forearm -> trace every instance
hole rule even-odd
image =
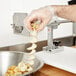
[[[76,5],[56,5],[54,6],[55,5],[52,6],[55,10],[56,15],[63,18],[76,22]]]

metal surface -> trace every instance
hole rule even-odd
[[[18,34],[28,36],[29,34],[29,32],[25,27],[24,21],[27,15],[27,13],[14,13],[13,16],[13,23],[11,24],[13,29],[14,34]]]
[[[10,51],[12,52],[6,51],[0,51],[0,76],[3,76],[7,70],[8,68],[9,67],[13,65],[17,65],[21,60],[22,62],[24,55],[26,58],[27,54],[27,53],[22,52]],[[34,67],[33,65],[34,70],[26,75],[27,74],[21,75],[24,76],[30,76],[30,74],[38,70],[43,66],[43,62],[37,58],[35,58],[35,62]]]
[[[55,20],[55,21],[47,25],[48,29],[48,38],[47,42],[48,46],[43,48],[46,49],[48,51],[50,51],[58,49],[59,51],[59,48],[54,45],[53,42],[53,29],[57,29],[58,28],[58,24],[59,25],[62,23],[68,23],[73,21],[63,20]]]

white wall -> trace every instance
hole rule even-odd
[[[59,5],[63,5],[67,4],[67,1],[69,0],[0,0],[0,39],[4,41],[3,39],[5,39],[7,35],[7,39],[9,39],[9,35],[11,39],[12,37],[10,36],[14,34],[13,33],[12,28],[10,24],[12,23],[12,17],[14,12],[25,12],[30,13],[30,11],[32,11],[34,9],[39,8],[46,5],[56,5],[54,4]],[[59,26],[59,29],[54,31],[56,31],[56,34],[54,34],[54,37],[58,38],[56,37],[62,37],[67,36],[72,34],[72,25],[71,24],[67,24],[66,26],[66,24],[62,26]],[[46,32],[47,34],[46,29],[45,27],[45,30],[41,32],[40,31],[39,38],[41,38],[42,41],[43,37],[42,39],[43,36],[45,40],[47,37],[45,36],[47,36]],[[69,30],[67,31],[68,26],[69,26]],[[0,44],[2,43],[4,42],[0,42]],[[13,40],[8,40],[11,41]],[[19,40],[18,41],[19,43]],[[17,44],[17,41],[16,42]],[[11,43],[12,45],[12,42]]]
[[[10,2],[9,3],[10,0],[5,1],[7,0],[0,0],[0,35],[8,33],[10,31],[9,27],[10,27],[9,23],[10,25],[10,13],[9,9],[10,5],[9,6]]]

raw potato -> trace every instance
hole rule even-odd
[[[34,31],[30,32],[30,36],[32,36],[32,38],[30,42],[32,43],[32,46],[28,48],[27,49],[27,50],[31,50],[34,51],[37,46],[35,43],[37,42],[37,33],[35,29]]]
[[[37,51],[35,49],[33,50],[28,54],[30,55],[35,53]]]
[[[20,71],[24,71],[28,68],[27,67],[23,61],[18,64],[18,69],[19,67]]]
[[[29,60],[25,63],[32,65],[30,66],[34,65],[34,60]]]
[[[33,69],[29,62],[26,64],[22,61],[17,65],[19,66],[13,66],[9,67],[5,75],[6,76],[22,76],[23,73],[31,72]],[[33,62],[30,63],[33,64]]]
[[[32,46],[31,47],[27,48],[27,50],[31,50],[31,52],[29,54],[30,54],[29,58],[30,57],[27,62],[29,62],[31,65],[34,65],[34,59],[35,59],[34,53],[37,51],[35,50],[37,46],[35,43],[37,42],[37,32],[35,27],[36,27],[36,24],[34,24],[32,26],[33,27],[33,31],[30,32],[30,35],[32,38],[30,42],[32,43]],[[29,60],[29,59],[31,59]],[[30,61],[30,60],[32,60]],[[32,56],[31,55],[32,55]]]
[[[32,37],[30,41],[32,43],[36,43],[38,39],[36,37]]]
[[[27,60],[31,60],[35,59],[35,56],[31,54],[30,57],[29,56]]]
[[[27,48],[27,50],[34,50],[37,46],[37,45],[33,43],[31,47]]]
[[[34,30],[35,31],[31,31],[30,34],[31,36],[35,36],[36,37],[37,36],[37,32]]]

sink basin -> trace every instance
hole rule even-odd
[[[76,74],[76,48],[74,48],[63,46],[63,50],[62,50],[59,52],[55,53],[43,51],[36,53],[37,56],[42,59],[45,63],[56,67],[62,69]]]

